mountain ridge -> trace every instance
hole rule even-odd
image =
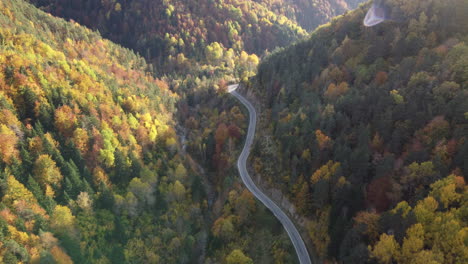
[[[316,30],[308,40],[300,41],[265,58],[259,66],[258,74],[246,85],[261,99],[265,117],[259,124],[260,135],[251,159],[255,172],[263,177],[263,181],[281,190],[296,206],[300,215],[308,218],[309,236],[322,259],[334,260],[347,263],[365,263],[393,261],[399,263],[410,263],[420,254],[428,254],[424,259],[452,263],[466,259],[463,242],[453,246],[457,253],[453,257],[445,245],[452,241],[441,239],[436,242],[419,237],[425,247],[410,253],[404,241],[413,238],[413,229],[422,227],[426,236],[436,236],[441,230],[423,221],[419,210],[435,200],[435,209],[430,217],[454,220],[459,231],[467,228],[462,217],[446,213],[445,208],[461,213],[466,203],[464,199],[444,203],[440,189],[455,186],[452,194],[458,197],[466,195],[467,166],[466,115],[468,111],[465,68],[466,70],[467,4],[462,1],[413,1],[409,3],[395,0],[386,2],[392,9],[387,11],[405,19],[398,21],[388,21],[371,28],[365,27],[362,22],[369,5],[365,5],[336,19]],[[457,241],[464,240],[462,234]]]

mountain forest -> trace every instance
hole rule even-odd
[[[201,263],[206,264],[303,263],[289,228],[246,185],[238,169],[249,126],[249,111],[231,94],[233,85],[240,84],[236,92],[245,96],[256,108],[257,126],[247,168],[254,184],[282,210],[297,228],[311,263],[468,263],[468,65],[468,2],[464,0],[310,0],[133,0],[1,0],[0,5],[0,263],[101,263]],[[381,23],[369,28],[362,23],[371,8],[382,10]]]
[[[407,1],[391,0],[386,3],[392,8],[389,12],[402,18],[369,28],[361,24],[369,5],[364,5],[332,21],[313,32],[309,39],[295,44],[271,55],[260,64],[257,75],[249,85],[249,92],[256,96],[262,114],[258,138],[251,162],[253,169],[270,187],[279,189],[293,203],[298,214],[305,218],[302,228],[320,260],[333,259],[341,263],[462,263],[468,262],[467,232],[468,192],[466,183],[468,172],[468,26],[468,2],[456,0],[446,1]]]

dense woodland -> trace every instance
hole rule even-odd
[[[216,44],[209,45],[207,55],[212,64],[185,78],[152,77],[148,70],[155,69],[133,52],[101,38],[98,34],[75,23],[55,18],[20,0],[7,0],[0,3],[0,213],[0,263],[189,263],[196,259],[206,263],[295,263],[292,245],[276,219],[256,202],[251,194],[244,189],[233,166],[246,124],[244,114],[230,96],[224,94],[225,78],[234,78],[234,70],[244,79],[252,75],[258,62],[257,56],[241,52],[235,62],[229,55],[231,51]]]
[[[294,21],[307,31],[313,30],[318,26],[327,22],[334,17],[343,13],[348,10],[356,8],[358,4],[365,1],[359,0],[312,0],[308,1],[300,0],[254,0],[263,4],[275,13],[283,15]]]
[[[53,263],[89,262],[110,263],[125,261],[138,263],[150,261],[175,262],[189,258],[195,248],[203,224],[201,199],[191,194],[190,186],[197,180],[184,167],[184,162],[177,153],[176,135],[171,118],[177,97],[164,81],[152,77],[145,73],[146,64],[141,57],[106,40],[85,28],[50,16],[21,1],[1,1],[0,6],[0,28],[1,146],[1,205],[0,214],[2,263],[32,262]]]
[[[183,64],[189,64],[195,68],[200,64],[219,65],[219,51],[225,47],[231,49],[229,57],[238,56],[242,52],[261,54],[267,49],[271,50],[278,46],[284,46],[306,35],[306,31],[284,15],[277,15],[260,2],[250,1],[211,1],[207,0],[195,1],[184,0],[174,1],[159,0],[131,1],[102,1],[98,0],[78,1],[70,1],[40,0],[32,2],[58,16],[73,19],[91,28],[96,29],[104,36],[124,46],[134,49],[155,65],[161,66],[154,69],[158,73],[172,74],[175,67],[184,67],[180,61],[182,56],[187,61]],[[213,52],[209,51],[209,47],[214,48]]]
[[[153,69],[156,73],[174,74],[174,71],[190,68],[190,72],[196,72],[203,64],[218,65],[221,61],[208,48],[220,48],[230,50],[224,57],[239,57],[243,51],[259,56],[278,47],[285,46],[306,36],[307,32],[328,21],[334,16],[342,13],[350,7],[354,7],[362,0],[316,0],[310,1],[288,0],[250,0],[246,1],[232,0],[201,0],[197,1],[185,0],[170,1],[166,0],[121,1],[111,0],[102,1],[98,0],[29,0],[38,6],[55,15],[76,21],[91,28],[98,30],[103,36],[138,52],[154,65],[160,66]]]
[[[306,228],[312,247],[321,258],[346,263],[466,263],[467,217],[468,95],[467,4],[465,0],[388,1],[397,20],[367,29],[361,25],[367,6],[347,14],[314,32],[309,39],[275,52],[260,65],[258,77],[248,80],[256,74],[259,58],[276,48],[306,37],[307,32],[362,1],[340,0],[171,1],[89,0],[76,1],[30,0],[50,15],[21,0],[1,0],[0,9],[0,263],[297,263],[294,250],[280,224],[241,184],[235,165],[246,131],[247,112],[225,91],[228,83],[240,79],[261,98],[262,122],[251,164],[265,181],[284,192],[308,220]],[[68,22],[51,15],[63,16]],[[100,34],[119,44],[103,39]],[[99,31],[94,32],[78,23]]]
[[[394,19],[371,28],[363,27],[362,22],[369,4],[336,19],[315,31],[310,38],[270,55],[260,64],[257,76],[248,85],[261,101],[262,119],[252,160],[252,169],[272,186],[279,188],[294,202],[299,213],[308,219],[305,228],[315,250],[321,258],[346,263],[468,263],[468,257],[468,127],[468,2],[464,0],[421,0],[417,1],[387,0],[388,12]]]

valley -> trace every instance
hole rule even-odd
[[[199,0],[1,0],[0,5],[0,263],[213,263],[465,263],[468,259],[467,181],[468,173],[468,3],[463,0],[378,0],[371,2],[355,0]],[[364,20],[369,9],[383,15]]]

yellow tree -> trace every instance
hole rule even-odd
[[[399,249],[399,245],[395,240],[393,235],[381,234],[380,239],[374,247],[373,249],[369,248],[371,252],[371,256],[375,258],[380,262],[378,263],[388,264],[392,263],[398,259]]]
[[[245,255],[241,250],[237,249],[234,249],[226,258],[226,263],[229,264],[253,264],[253,260]]]
[[[209,63],[213,65],[218,65],[218,64],[223,57],[223,53],[224,51],[222,45],[216,42],[213,42],[205,48],[205,54]]]
[[[80,151],[81,154],[86,154],[89,148],[89,137],[87,131],[81,128],[77,128],[73,133],[73,143],[74,143],[76,148]]]
[[[173,186],[173,190],[175,197],[178,201],[180,201],[184,198],[186,191],[186,190],[184,186],[180,181],[176,180],[176,181]]]
[[[37,203],[36,199],[35,198],[31,192],[22,184],[18,181],[12,175],[8,175],[10,176],[7,176],[7,187],[3,200],[6,204],[12,204],[17,201],[20,200],[24,200],[33,204]]]
[[[329,180],[333,177],[336,172],[340,167],[340,163],[338,162],[334,162],[330,160],[324,165],[314,172],[314,173],[311,177],[311,183],[314,184],[321,180]]]
[[[456,189],[464,189],[464,181],[462,177],[460,183],[457,183],[457,176],[453,175],[448,176],[448,177],[438,181],[431,185],[432,190],[430,194],[432,196],[442,203],[445,209],[449,209],[449,206],[460,201],[462,197],[462,194],[457,193]]]
[[[75,218],[72,214],[71,210],[66,206],[57,205],[54,210],[50,219],[50,224],[52,228],[59,232],[66,232],[71,230],[74,224]]]
[[[330,242],[330,237],[328,233],[328,227],[330,219],[330,208],[326,208],[317,211],[314,220],[310,221],[308,226],[309,236],[318,254],[321,258],[325,258],[327,254],[327,250]]]
[[[60,187],[63,177],[56,165],[55,161],[47,154],[42,154],[36,160],[34,165],[33,174],[36,179],[41,186],[45,188],[48,185],[54,185]]]
[[[178,164],[175,170],[175,177],[177,180],[181,180],[185,179],[187,175],[187,171],[183,164],[181,163],[179,164]]]
[[[414,263],[414,258],[418,252],[422,250],[424,246],[424,230],[423,225],[419,223],[410,227],[407,231],[406,237],[404,239],[401,252],[400,262],[405,263]]]

